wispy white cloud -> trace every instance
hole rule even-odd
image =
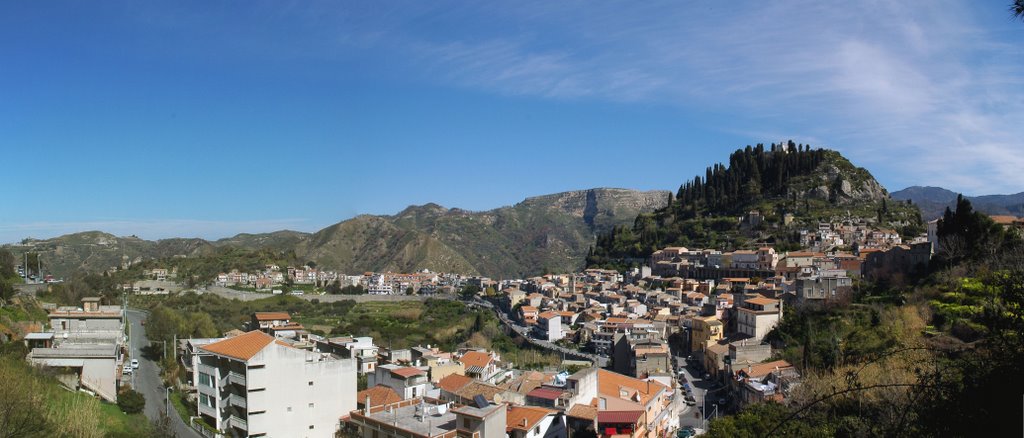
[[[621,4],[567,3],[536,5],[529,11],[497,11],[495,20],[505,20],[507,32],[492,32],[485,39],[474,33],[419,40],[415,34],[402,35],[397,44],[407,48],[428,77],[456,86],[514,95],[528,95],[556,99],[588,99],[624,102],[654,102],[737,115],[718,128],[740,132],[790,132],[824,140],[882,176],[891,185],[932,184],[975,193],[1024,191],[1024,172],[1019,172],[1024,150],[1024,96],[1021,88],[1024,69],[1018,35],[998,34],[974,2],[942,1],[907,4],[870,0],[839,5],[825,2],[752,2],[724,7],[702,3]]]

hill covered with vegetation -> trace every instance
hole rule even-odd
[[[430,204],[410,207],[395,215],[362,215],[330,226],[311,234],[289,231],[260,234],[243,234],[215,241],[199,239],[169,239],[150,241],[134,237],[119,237],[100,232],[84,232],[43,240],[27,239],[19,244],[8,246],[20,263],[23,254],[29,253],[31,270],[41,263],[44,273],[65,279],[77,271],[101,272],[150,260],[172,260],[164,264],[189,265],[204,279],[215,273],[208,270],[249,269],[247,259],[298,265],[311,261],[323,268],[354,274],[370,271],[412,272],[424,269],[501,277],[536,275],[549,271],[567,271],[582,267],[584,258],[596,235],[633,221],[638,214],[650,212],[665,205],[669,197],[666,191],[643,192],[625,189],[600,188],[533,197],[511,206],[476,212]],[[176,259],[197,259],[197,262],[181,262]]]
[[[641,262],[655,250],[668,246],[683,246],[701,248],[733,249],[768,244],[782,250],[796,248],[799,229],[818,227],[817,222],[865,219],[881,227],[892,228],[907,236],[914,236],[923,231],[919,213],[905,202],[895,202],[867,170],[854,165],[835,151],[790,143],[750,146],[731,153],[728,164],[713,164],[703,174],[683,183],[666,206],[655,211],[638,215],[631,226],[619,226],[599,236],[587,259],[588,265],[618,267]],[[758,221],[744,221],[744,217],[755,210],[759,216]]]
[[[815,436],[969,436],[1020,434],[1019,409],[1024,383],[1008,377],[1017,374],[1024,359],[1024,245],[1016,231],[1001,228],[961,197],[939,222],[939,241],[955,248],[943,248],[932,261],[931,271],[901,286],[866,283],[855,292],[851,305],[823,306],[786,306],[784,318],[765,339],[772,343],[777,358],[785,359],[799,368],[804,379],[784,403],[760,403],[712,422],[708,437]]]

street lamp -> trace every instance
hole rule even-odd
[[[724,386],[719,388],[708,390],[703,393],[702,400],[702,419],[703,429],[707,431],[707,412],[706,405],[707,397],[709,393],[719,391],[728,387]],[[718,404],[715,404],[715,412],[716,418],[718,413]]]

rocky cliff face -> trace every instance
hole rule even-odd
[[[827,201],[836,205],[847,205],[863,203],[878,202],[889,197],[888,192],[872,176],[867,170],[855,166],[835,152],[827,162],[822,164],[806,183],[796,185],[799,194],[803,197]]]
[[[526,208],[545,208],[558,210],[582,220],[595,232],[609,231],[613,226],[629,222],[622,219],[625,217],[634,216],[638,213],[652,211],[665,206],[670,192],[658,190],[641,192],[634,190],[614,188],[598,188],[594,189],[573,191],[528,198],[516,206]]]

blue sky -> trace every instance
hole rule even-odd
[[[1016,193],[1024,188],[1024,24],[1008,16],[1009,0],[992,1],[828,2],[628,2],[27,2],[0,2],[0,147],[7,190],[0,206],[0,243],[93,229],[154,239],[174,236],[216,238],[285,228],[312,231],[361,213],[392,214],[411,204],[433,202],[477,211],[512,204],[528,196],[593,187],[672,189],[743,145],[791,140],[838,149],[892,190],[912,185],[936,185],[971,194]]]

